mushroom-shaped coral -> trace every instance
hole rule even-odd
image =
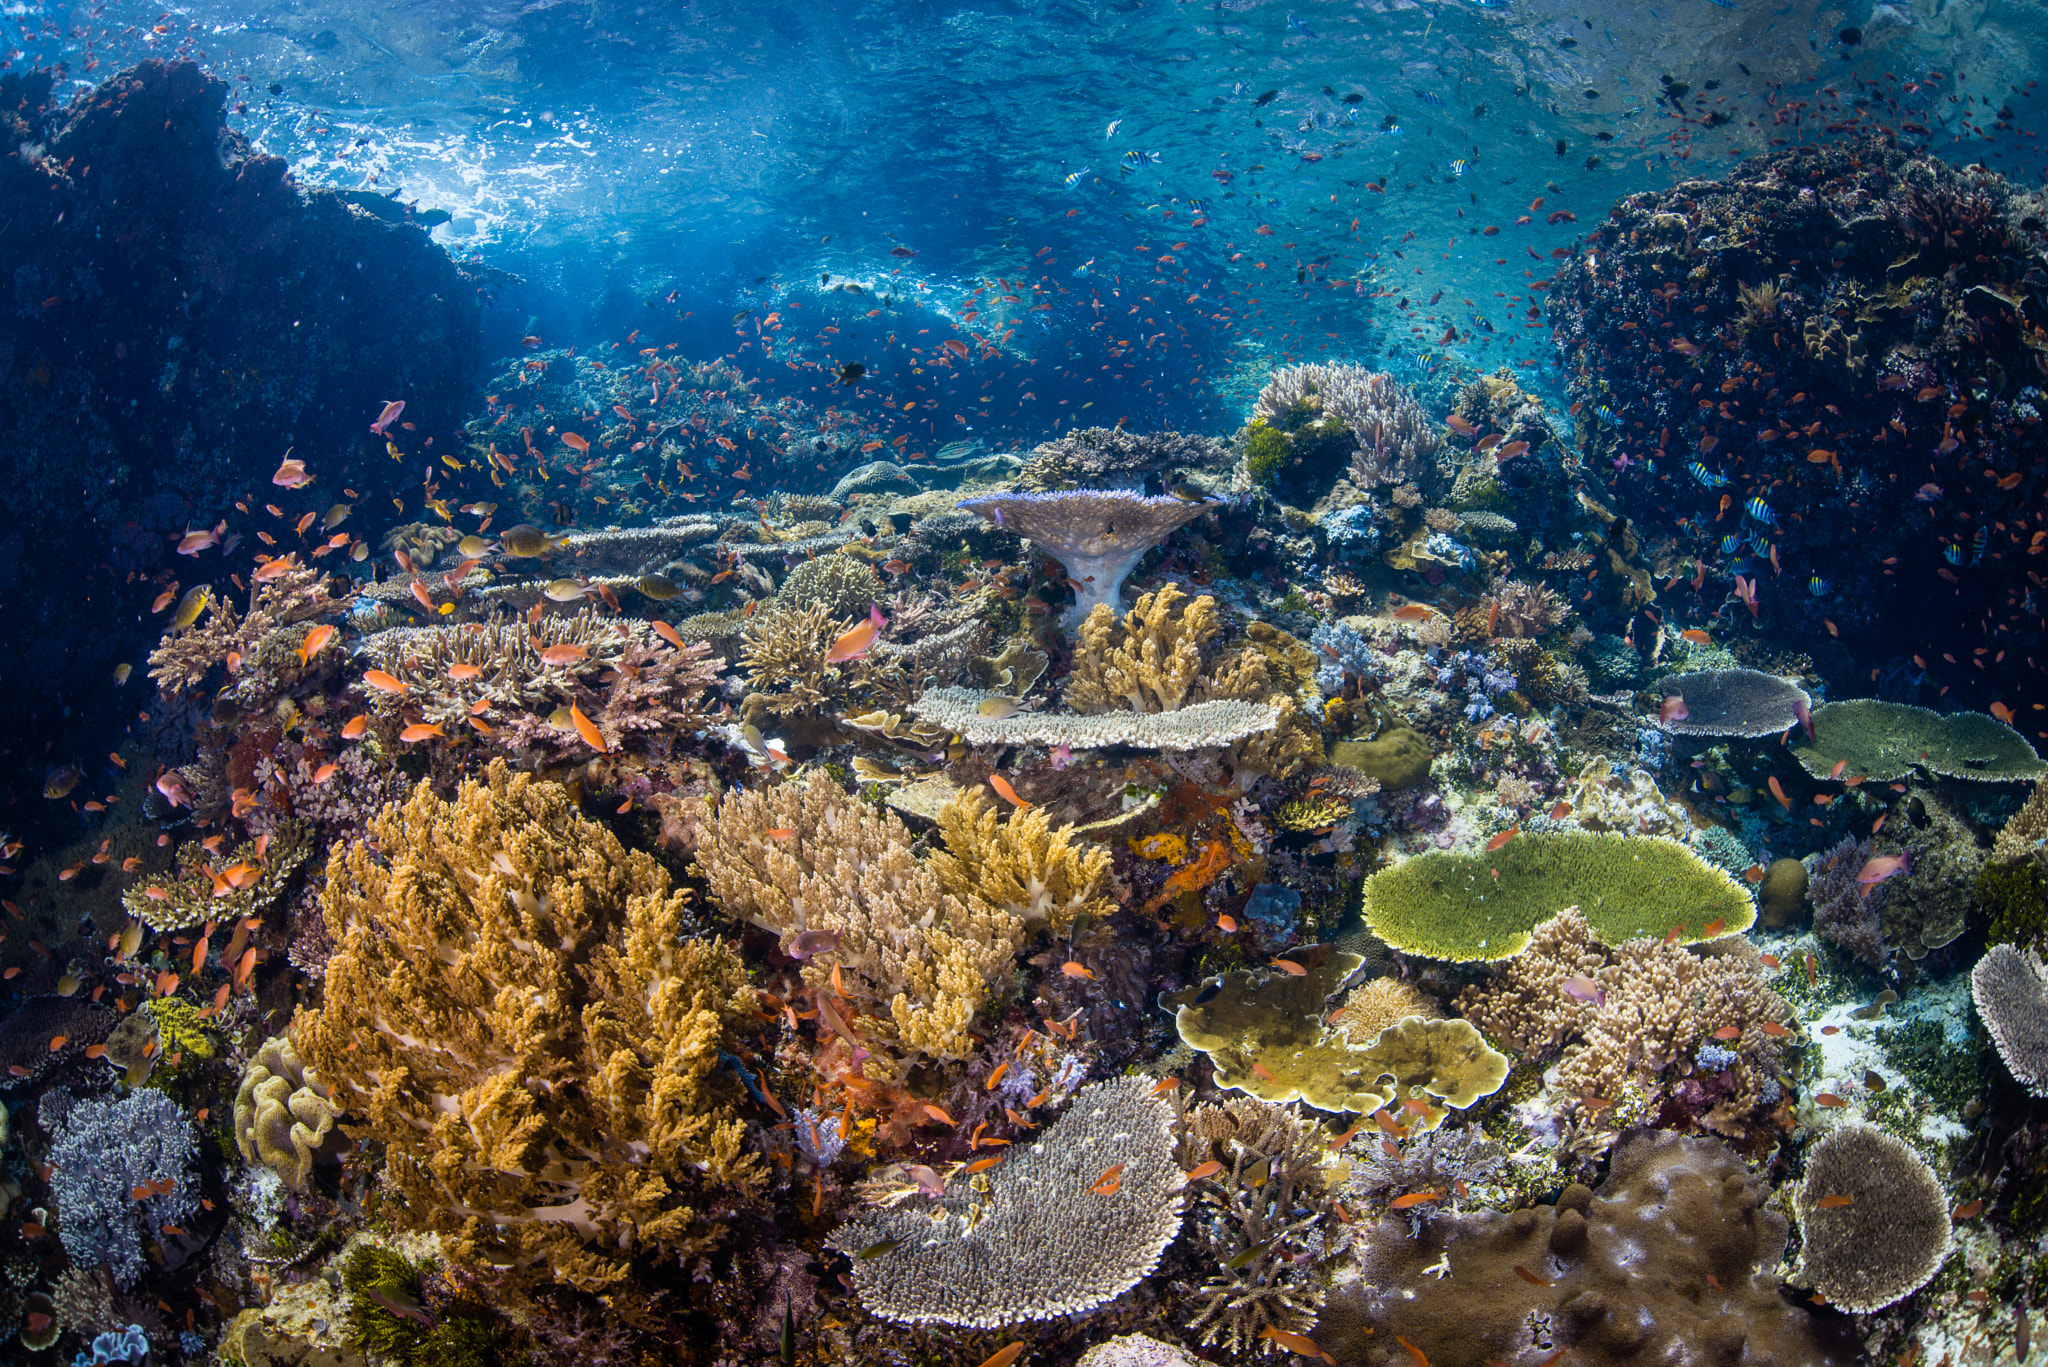
[[[1169,496],[1149,497],[1128,492],[1083,490],[1057,493],[987,495],[959,501],[957,506],[973,511],[999,527],[1030,539],[1063,564],[1078,585],[1073,620],[1084,620],[1098,604],[1119,611],[1121,584],[1141,557],[1174,530],[1209,509],[1207,504]]]
[[[1811,704],[1807,693],[1789,680],[1753,669],[1703,670],[1665,677],[1658,686],[1663,696],[1683,699],[1683,714],[1663,721],[1664,728],[1676,734],[1752,738],[1775,734],[1801,724],[1801,715]]]
[[[279,1035],[265,1041],[245,1070],[234,1106],[235,1138],[245,1161],[270,1167],[294,1190],[303,1190],[317,1158],[332,1157],[346,1139],[334,1126],[341,1112],[320,1085],[317,1077],[304,1067],[287,1037]]]
[[[1806,1176],[1795,1201],[1804,1239],[1804,1277],[1831,1302],[1844,1310],[1863,1314],[1887,1307],[1925,1285],[1940,1267],[1952,1244],[1952,1227],[1941,1182],[1917,1152],[1898,1138],[1870,1125],[1850,1124],[1830,1132],[1808,1151]]]
[[[1794,745],[1795,758],[1814,776],[1830,776],[1838,762],[1847,762],[1842,775],[1883,783],[1905,777],[1916,766],[1943,777],[2003,782],[2040,778],[2048,768],[2018,731],[1986,714],[1963,712],[1943,715],[1928,709],[1871,699],[1857,699],[1826,704],[1812,713],[1812,743]]]
[[[2034,949],[2002,944],[1991,947],[1974,968],[1971,977],[1973,1000],[2001,1056],[2014,1077],[2037,1096],[2048,1097],[2048,969]]]
[[[1089,1311],[1118,1296],[1151,1272],[1180,1226],[1181,1171],[1174,1160],[1170,1107],[1153,1096],[1151,1078],[1131,1077],[1084,1087],[1061,1118],[1029,1148],[1014,1149],[984,1178],[954,1175],[937,1198],[913,1195],[898,1205],[857,1218],[835,1231],[827,1245],[853,1257],[854,1287],[864,1307],[881,1318],[905,1324],[935,1323],[986,1328]]]
[[[1676,841],[1649,837],[1573,832],[1524,833],[1493,853],[1431,851],[1375,873],[1364,885],[1364,906],[1368,927],[1390,945],[1405,952],[1456,962],[1508,960],[1528,946],[1532,929],[1567,907],[1578,906],[1600,941],[1617,946],[1635,938],[1674,935],[1676,943],[1695,943],[1745,931],[1755,922],[1756,907],[1744,886]]]

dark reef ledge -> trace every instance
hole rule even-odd
[[[263,490],[288,446],[332,475],[346,474],[345,460],[386,459],[367,429],[383,400],[405,398],[407,420],[445,452],[477,395],[482,276],[457,265],[416,225],[383,221],[332,192],[298,186],[282,159],[259,152],[223,122],[230,86],[188,62],[146,61],[58,108],[50,72],[0,75],[0,270],[7,287],[0,323],[0,594],[36,601],[38,622],[16,624],[46,633],[36,670],[73,669],[110,665],[63,608],[126,606],[104,590],[170,563],[189,580],[195,567],[170,555],[177,532],[219,521],[235,499]],[[23,645],[0,642],[0,679],[17,676]]]

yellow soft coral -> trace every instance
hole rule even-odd
[[[1064,694],[1068,707],[1080,713],[1101,713],[1124,707],[1140,713],[1174,711],[1183,704],[1201,669],[1201,645],[1222,630],[1215,599],[1207,596],[1191,601],[1171,582],[1153,593],[1141,595],[1133,609],[1119,622],[1109,605],[1098,605],[1078,627],[1075,656]]]
[[[743,1125],[721,1106],[715,1070],[729,1030],[755,1007],[742,962],[726,943],[682,938],[686,893],[671,893],[668,875],[648,854],[626,851],[605,827],[579,817],[562,786],[516,775],[494,760],[483,783],[468,782],[447,802],[422,783],[409,801],[372,819],[367,840],[336,846],[329,862],[322,912],[339,949],[328,966],[324,1008],[299,1014],[288,1031],[295,1050],[353,1121],[344,1131],[384,1143],[384,1174],[398,1195],[385,1209],[404,1226],[450,1235],[463,1257],[504,1266],[543,1265],[558,1280],[592,1291],[623,1281],[637,1252],[658,1250],[671,1259],[708,1249],[720,1231],[701,1208],[714,1192],[747,1192],[759,1178],[753,1160],[740,1153]]]
[[[1003,823],[984,789],[973,788],[938,812],[938,825],[948,850],[931,855],[929,863],[947,892],[965,901],[978,897],[1014,914],[1028,927],[1046,927],[1061,934],[1084,912],[1098,919],[1114,910],[1114,903],[1104,895],[1112,861],[1108,849],[1074,839],[1072,826],[1052,827],[1042,808],[1021,809]]]
[[[964,1059],[975,1047],[966,1027],[988,996],[989,982],[1021,945],[1026,930],[1019,914],[974,895],[957,896],[943,885],[936,869],[914,857],[911,836],[898,819],[847,793],[815,770],[808,779],[725,796],[699,842],[696,861],[723,909],[779,935],[786,953],[805,932],[819,932],[817,949],[807,948],[803,976],[814,991],[827,991],[836,967],[846,999],[868,1018],[849,1028],[875,1054],[868,1076],[891,1067],[888,1045],[942,1059]]]

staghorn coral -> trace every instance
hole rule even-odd
[[[1563,622],[1569,613],[1569,608],[1546,586],[1510,579],[1501,583],[1485,601],[1489,625],[1488,635],[1520,639],[1540,637]]]
[[[244,1070],[233,1111],[235,1140],[246,1162],[271,1168],[294,1190],[304,1190],[316,1159],[336,1156],[345,1137],[334,1128],[341,1113],[317,1077],[302,1065],[286,1036],[274,1036],[265,1041]]]
[[[965,904],[977,897],[1009,912],[1027,926],[1064,934],[1081,914],[1100,920],[1115,910],[1115,901],[1107,896],[1112,858],[1108,849],[1075,839],[1073,826],[1052,827],[1042,806],[1019,810],[1003,822],[984,789],[976,787],[941,809],[936,822],[947,848],[932,855],[928,862],[944,890]]]
[[[838,665],[828,664],[824,658],[833,641],[855,625],[850,621],[835,621],[822,603],[802,608],[779,606],[758,611],[742,629],[742,656],[749,690],[744,711],[752,718],[766,713],[785,718],[815,712],[829,705],[842,706],[856,697],[901,696],[910,687],[896,656],[877,655],[872,649],[863,657]]]
[[[1216,1161],[1224,1170],[1196,1184],[1189,1240],[1214,1262],[1197,1294],[1202,1308],[1187,1325],[1205,1346],[1220,1345],[1233,1355],[1253,1352],[1267,1327],[1304,1335],[1313,1325],[1323,1292],[1313,1260],[1301,1254],[1325,1246],[1319,1225],[1334,1214],[1322,1172],[1323,1147],[1319,1133],[1286,1108],[1243,1096],[1192,1108],[1181,1119],[1175,1152],[1181,1168],[1192,1171]]]
[[[956,505],[979,514],[997,526],[1031,540],[1060,562],[1079,585],[1072,617],[1084,621],[1097,605],[1117,610],[1123,581],[1145,553],[1180,526],[1208,510],[1206,502],[1105,490],[1036,494],[997,494],[962,500]]]
[[[777,604],[791,609],[822,608],[831,619],[864,617],[883,592],[882,581],[872,568],[845,554],[835,554],[804,561],[791,570],[777,593]]]
[[[2048,970],[2037,952],[2001,943],[1990,948],[1972,970],[1971,982],[1973,1002],[2010,1074],[2037,1097],[2048,1097]]]
[[[967,1028],[989,994],[990,982],[1022,945],[1026,932],[1021,915],[971,892],[964,899],[948,891],[938,868],[913,856],[911,837],[900,820],[843,791],[832,779],[816,771],[804,780],[724,795],[701,832],[695,857],[713,895],[725,911],[775,933],[788,953],[799,935],[814,931],[837,937],[833,947],[811,952],[802,971],[813,992],[830,991],[835,968],[857,1018],[849,1027],[861,1043],[953,1061],[967,1058],[975,1047]]]
[[[1206,595],[1191,602],[1177,584],[1170,583],[1155,592],[1141,595],[1135,607],[1120,620],[1106,604],[1091,611],[1077,629],[1074,663],[1062,698],[1071,709],[1087,715],[1126,708],[1137,713],[1172,712],[1187,702],[1201,672],[1203,644],[1223,630],[1215,599]],[[1259,662],[1257,684],[1265,684],[1265,671]],[[1216,696],[1243,696],[1230,691]]]
[[[1340,1006],[1328,1014],[1328,1023],[1358,1045],[1366,1045],[1377,1039],[1381,1032],[1398,1021],[1411,1017],[1440,1018],[1442,1014],[1431,999],[1402,979],[1383,975],[1352,988]]]
[[[1756,908],[1746,888],[1675,841],[1645,836],[1560,831],[1524,833],[1495,852],[1430,851],[1375,873],[1365,884],[1364,903],[1368,928],[1399,950],[1458,963],[1509,959],[1524,950],[1535,927],[1569,905],[1582,908],[1603,942],[1615,945],[1639,936],[1666,937],[1688,944],[1745,931],[1755,922]]]
[[[1701,1113],[1707,1127],[1741,1138],[1756,1111],[1777,1095],[1785,1041],[1762,1027],[1784,1025],[1792,1012],[1768,985],[1749,942],[1736,940],[1726,952],[1699,953],[1652,938],[1634,939],[1614,948],[1596,943],[1587,920],[1574,907],[1534,929],[1527,949],[1497,969],[1490,982],[1466,988],[1455,1003],[1463,1016],[1518,1053],[1542,1057],[1563,1046],[1558,1076],[1565,1095],[1616,1103],[1632,1082],[1654,1095],[1672,1093]],[[1736,1059],[1716,1073],[1710,1090],[1692,1071],[1699,1052],[1724,1027],[1740,1031],[1728,1044]],[[1564,989],[1567,979],[1579,980],[1574,992]]]
[[[587,751],[574,729],[549,720],[555,709],[574,703],[597,725],[610,748],[665,748],[667,734],[704,725],[703,698],[718,676],[705,642],[673,649],[644,622],[602,616],[586,607],[572,615],[550,615],[533,622],[498,617],[488,622],[390,629],[365,638],[359,652],[406,685],[404,693],[369,692],[369,705],[389,725],[418,721],[442,725],[450,736],[467,729],[472,718],[485,719],[484,738],[495,747],[515,751],[538,745],[563,750]],[[543,654],[566,647],[581,654],[553,664]]]
[[[1952,1228],[1943,1184],[1920,1155],[1901,1140],[1870,1125],[1848,1124],[1831,1131],[1808,1150],[1806,1174],[1794,1200],[1804,1240],[1802,1277],[1837,1307],[1853,1313],[1868,1313],[1892,1304],[1924,1286],[1939,1269],[1952,1244]]]
[[[1089,1085],[1078,1092],[1065,1114],[1032,1145],[1014,1148],[984,1178],[952,1177],[938,1197],[913,1196],[900,1204],[856,1218],[833,1232],[826,1245],[853,1257],[853,1285],[864,1307],[883,1319],[906,1324],[934,1323],[985,1328],[1081,1313],[1107,1303],[1149,1274],[1180,1226],[1181,1169],[1174,1163],[1171,1108],[1151,1095],[1152,1079],[1140,1076]]]
[[[1440,439],[1415,399],[1388,375],[1354,366],[1310,364],[1276,369],[1255,403],[1254,417],[1283,427],[1289,411],[1300,405],[1343,422],[1360,444],[1352,459],[1351,482],[1362,490],[1383,484],[1398,484],[1433,472],[1433,463]]]
[[[563,787],[515,774],[499,759],[445,802],[423,782],[406,804],[378,814],[365,841],[336,847],[329,861],[322,913],[339,948],[328,966],[323,1007],[298,1013],[287,1032],[294,1050],[356,1123],[346,1133],[383,1142],[383,1174],[400,1198],[386,1207],[404,1227],[443,1233],[466,1262],[544,1268],[559,1281],[592,1291],[617,1285],[640,1251],[686,1254],[710,1247],[719,1229],[706,1204],[746,1196],[758,1180],[753,1160],[740,1152],[742,1126],[722,1107],[712,1075],[731,1029],[754,1008],[744,969],[734,949],[719,941],[681,939],[687,900],[652,856],[625,850],[607,829],[577,816]]]

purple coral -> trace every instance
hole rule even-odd
[[[1816,859],[1809,885],[1816,934],[1872,967],[1881,967],[1886,955],[1880,911],[1886,891],[1882,884],[1861,884],[1858,875],[1873,853],[1873,845],[1847,836]]]
[[[1141,557],[1174,530],[1208,510],[1209,504],[1169,496],[1149,497],[1122,491],[1083,490],[1053,493],[989,495],[962,500],[957,505],[1034,542],[1062,563],[1077,586],[1074,620],[1083,620],[1099,603],[1119,612],[1121,584]]]

